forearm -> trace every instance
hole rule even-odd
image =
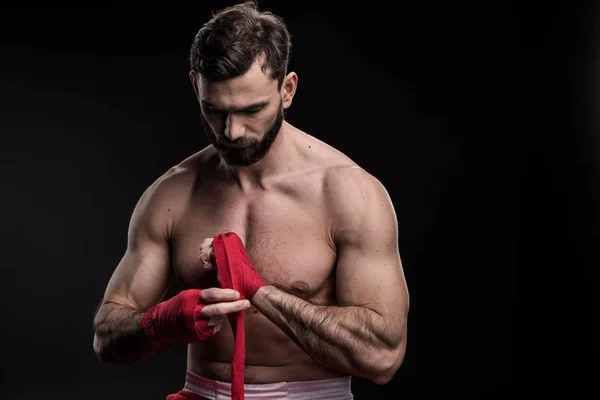
[[[103,302],[94,319],[94,350],[101,361],[108,363],[131,364],[140,359],[143,355],[150,351],[150,346],[148,342],[145,338],[140,327],[140,323],[143,313],[131,307],[122,304],[111,302]]]
[[[383,317],[374,311],[362,306],[327,306],[315,305],[295,296],[286,293],[272,286],[263,286],[252,299],[254,306],[283,330],[309,355],[320,364],[336,370],[377,381],[386,381],[396,361],[402,335],[398,332],[389,329]]]

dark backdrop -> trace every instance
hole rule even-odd
[[[495,3],[409,2],[403,4],[330,2],[262,2],[262,6],[284,16],[294,37],[291,68],[299,74],[299,88],[288,118],[291,123],[340,149],[381,180],[389,190],[398,214],[401,251],[411,296],[407,355],[395,379],[383,387],[357,378],[352,382],[357,399],[420,398],[438,394],[483,399],[507,397],[520,383],[532,393],[555,390],[576,378],[581,389],[588,372],[579,361],[592,350],[582,335],[566,343],[563,332],[592,326],[584,308],[566,308],[567,298],[588,306],[587,277],[580,268],[597,259],[593,250],[597,224],[597,167],[594,107],[595,33],[592,7],[564,9]],[[0,397],[12,399],[161,399],[184,384],[185,346],[130,367],[101,365],[92,351],[92,317],[111,273],[124,253],[129,216],[143,190],[168,168],[206,145],[198,118],[199,110],[188,79],[187,52],[196,31],[213,10],[233,2],[198,2],[194,7],[92,8],[1,9],[0,85],[3,235],[0,348]]]

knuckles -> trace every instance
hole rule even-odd
[[[213,238],[208,238],[204,239],[200,245],[200,257],[201,263],[203,268],[207,270],[214,269],[215,263],[215,258],[213,244]]]
[[[200,297],[204,302],[208,303],[212,302],[216,300],[216,297],[215,288],[208,288],[203,290],[202,291]]]

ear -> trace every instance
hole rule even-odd
[[[194,71],[190,71],[189,73],[189,77],[193,87],[197,99],[199,99],[199,94],[197,82],[196,77]]]
[[[290,107],[297,88],[298,77],[295,72],[290,72],[284,79],[281,90],[282,100],[282,105],[285,110]]]

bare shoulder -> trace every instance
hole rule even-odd
[[[145,190],[139,200],[136,208],[137,214],[141,217],[165,222],[169,225],[177,219],[185,207],[192,191],[199,178],[199,174],[205,169],[210,167],[212,159],[210,148],[205,148],[171,167],[153,181]]]
[[[386,187],[379,179],[356,163],[356,162],[339,150],[324,142],[311,136],[307,136],[305,145],[311,149],[311,164],[316,164],[321,176],[321,191],[327,209],[332,218],[334,231],[355,231],[362,228],[368,228],[368,224],[391,223],[390,227],[393,231],[396,217],[392,201]]]
[[[329,144],[309,135],[304,135],[303,140],[303,145],[306,156],[306,164],[311,166],[320,172],[323,193],[325,197],[325,201],[335,209],[346,207],[355,207],[368,201],[379,200],[387,200],[387,191],[382,182],[359,165],[347,155]]]
[[[337,210],[339,214],[349,214],[356,215],[360,214],[360,210],[369,209],[373,207],[391,207],[391,200],[386,188],[380,180],[370,173],[358,165],[336,165],[326,169],[324,176],[324,191],[328,203],[332,206],[332,210]]]
[[[365,234],[372,235],[376,231],[390,233],[392,238],[397,228],[397,221],[393,203],[387,189],[379,179],[358,165],[337,165],[328,167],[324,174],[323,191],[328,209],[332,217],[332,234],[336,241],[342,240],[346,242],[357,240],[360,235]]]
[[[364,169],[348,156],[331,145],[311,136],[307,136],[307,146],[312,149],[311,153],[311,157],[318,165],[322,173],[324,193],[328,200],[337,201],[340,197],[347,198],[349,195],[355,200],[362,198],[361,191],[372,189],[384,189],[380,181]]]
[[[211,169],[213,169],[216,162],[216,158],[215,153],[212,147],[207,147],[183,160],[179,163],[171,167],[155,180],[147,190],[159,199],[169,199],[173,201],[177,201],[187,196],[193,188],[196,182],[206,173]]]

